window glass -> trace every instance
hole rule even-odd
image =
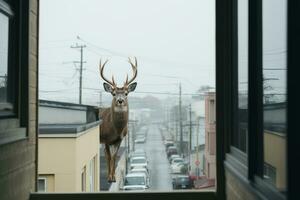
[[[248,122],[248,115],[247,117],[248,111],[248,1],[246,0],[237,0],[238,7],[237,5],[238,21],[237,26],[238,26],[237,30],[238,38],[237,42],[238,52],[237,50],[238,58],[238,99],[238,113],[237,111],[238,119],[238,128],[237,133],[235,137],[233,137],[233,145],[242,151],[247,152]]]
[[[82,191],[90,192],[89,181],[90,171],[88,162],[92,155],[98,154],[100,162],[97,168],[100,174],[94,173],[101,178],[94,191],[98,191],[99,183],[101,191],[122,192],[126,176],[133,170],[145,168],[148,175],[145,183],[150,181],[149,191],[170,191],[187,188],[174,188],[174,178],[180,175],[189,175],[194,185],[192,190],[214,190],[216,185],[216,129],[215,60],[215,1],[182,0],[162,1],[134,0],[118,1],[92,0],[88,2],[84,0],[44,0],[40,2],[39,47],[39,98],[53,103],[53,109],[40,104],[40,115],[45,117],[45,124],[40,121],[40,126],[48,127],[53,131],[52,140],[61,141],[61,147],[74,153],[74,157],[55,153],[43,138],[44,133],[40,133],[39,148],[46,151],[39,151],[40,157],[39,173],[55,173],[56,191],[64,191],[65,187],[60,188],[57,186],[69,186],[70,192],[80,192],[80,175],[82,179]],[[84,123],[84,112],[63,110],[57,115],[61,102],[76,104],[70,110],[74,109],[80,104],[101,107],[101,111],[112,106],[119,106],[105,110],[109,115],[100,114],[103,125],[99,132],[92,128],[87,128],[84,133],[84,137],[76,137],[76,150],[66,146],[68,139],[62,139],[63,132],[55,127],[68,127],[71,123]],[[100,76],[99,69],[100,58],[103,63],[107,60],[103,73],[107,80],[112,80],[112,75],[117,86],[123,88],[127,73],[129,81],[133,76],[132,65],[135,61],[137,57],[137,88],[131,92],[121,90],[111,91],[117,87],[103,87],[104,82],[111,85]],[[68,177],[62,177],[61,170],[69,163],[76,163],[76,169],[82,169],[85,164],[88,168],[84,173],[79,170],[73,170]],[[118,137],[114,132],[128,129],[128,134],[124,137]],[[58,158],[65,163],[58,163],[53,162],[46,164],[50,157]],[[103,134],[105,128],[115,130],[112,134]],[[110,144],[122,141],[118,149]],[[110,156],[104,144],[112,146]],[[171,157],[175,155],[182,159],[172,162]],[[51,118],[51,114],[55,113],[56,119]],[[96,131],[101,143],[94,134]],[[133,63],[128,63],[128,56]],[[62,122],[58,125],[57,118]],[[129,116],[126,122],[124,116]],[[128,101],[124,106],[123,100]],[[109,164],[115,164],[115,168]],[[117,97],[120,101],[116,102]]]
[[[1,13],[0,14],[0,104],[6,102],[7,102],[7,94],[8,66],[8,42],[9,36],[8,38],[9,26],[9,18],[5,15]]]
[[[264,152],[264,179],[276,187],[279,191],[286,192],[286,174],[287,170],[286,165],[286,104],[287,106],[286,96],[287,90],[286,90],[287,50],[287,0],[264,0],[263,3],[263,117]]]
[[[42,178],[43,179],[38,179],[38,191],[41,192],[46,192],[46,179]]]

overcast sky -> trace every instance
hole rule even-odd
[[[110,78],[113,73],[118,84],[122,85],[127,73],[131,75],[131,68],[127,60],[128,56],[136,56],[138,60],[138,75],[137,79],[138,85],[136,91],[132,96],[145,96],[144,92],[178,92],[178,82],[182,83],[183,93],[194,93],[202,85],[215,86],[215,5],[213,0],[118,0],[40,0],[40,48],[39,67],[40,99],[46,99],[73,102],[78,102],[78,92],[79,78],[78,65],[72,62],[80,60],[80,50],[70,48],[71,45],[86,45],[83,56],[85,61],[83,75],[83,103],[90,104],[99,101],[99,90],[103,90],[98,68],[100,58],[109,60],[105,70],[106,76]],[[164,99],[165,95],[154,95]]]

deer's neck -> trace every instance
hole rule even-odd
[[[112,105],[111,110],[112,122],[114,123],[114,127],[116,127],[118,129],[122,129],[127,125],[128,115],[128,105],[126,106],[121,107],[113,106]]]

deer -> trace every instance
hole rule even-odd
[[[129,113],[128,101],[127,97],[129,93],[134,91],[137,85],[137,82],[133,82],[137,76],[137,59],[135,58],[134,64],[129,57],[128,60],[132,68],[133,72],[133,77],[128,81],[128,73],[124,84],[122,87],[118,87],[114,80],[114,76],[112,76],[112,80],[106,79],[103,73],[104,68],[108,60],[101,64],[101,59],[99,66],[100,74],[101,78],[105,81],[103,84],[104,90],[112,95],[111,107],[103,109],[100,113],[100,117],[102,121],[99,128],[100,134],[100,143],[105,144],[105,149],[104,147],[106,162],[107,162],[108,174],[107,178],[108,182],[116,182],[115,175],[115,166],[116,156],[123,138],[127,135],[128,127],[127,129]]]

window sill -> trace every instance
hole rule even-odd
[[[86,192],[78,193],[32,193],[30,196],[30,200],[58,200],[56,199],[65,200],[77,200],[82,199],[97,200],[102,199],[109,200],[113,200],[120,199],[125,200],[154,199],[165,199],[180,200],[184,199],[195,200],[203,199],[210,200],[216,200],[216,193],[212,191],[205,191],[201,192],[192,190],[188,191],[160,192],[113,192],[115,193],[108,192],[90,193]]]
[[[255,188],[266,196],[273,200],[286,200],[286,197],[282,194],[274,187],[268,183],[267,183],[261,178],[257,176],[255,176],[255,181],[254,186]]]
[[[243,153],[234,147],[231,147],[231,153],[226,154],[225,166],[232,171],[236,172],[241,177],[245,177],[246,179],[248,175],[247,158],[246,154]]]
[[[256,176],[254,182],[250,182],[248,178],[248,168],[246,162],[243,162],[246,160],[247,156],[236,152],[233,152],[226,154],[226,159],[224,162],[225,166],[225,170],[229,171],[229,173],[233,175],[244,187],[258,198],[264,199],[281,200],[286,200],[286,197],[269,184],[264,181],[259,177]]]
[[[3,130],[5,131],[0,131],[0,145],[2,145],[18,141],[28,138],[26,136],[26,128],[11,128],[13,129]]]

